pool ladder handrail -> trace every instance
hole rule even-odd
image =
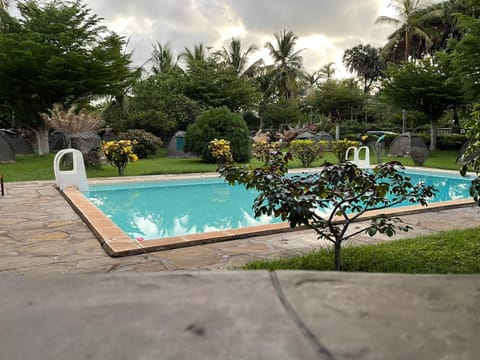
[[[362,146],[358,148],[354,146],[347,148],[345,159],[349,162],[348,158],[350,151],[353,151],[353,159],[351,162],[360,168],[369,168],[371,167],[370,162],[370,150],[368,146]],[[360,154],[363,149],[365,155],[363,159],[360,158]]]
[[[86,173],[83,157],[82,153],[78,150],[70,148],[60,150],[55,156],[54,159],[54,171],[56,182],[56,186],[61,190],[68,186],[75,186],[81,191],[89,191],[89,188]],[[73,165],[71,170],[61,170],[60,166],[62,158],[68,154],[72,154],[72,165]]]

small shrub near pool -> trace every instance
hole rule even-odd
[[[342,251],[342,271],[361,272],[406,273],[448,274],[469,274],[480,273],[480,228],[466,230],[443,232],[437,234],[411,239],[392,241],[375,245],[357,246],[346,246]],[[333,263],[333,249],[324,249],[306,255],[268,261],[258,261],[246,265],[244,269],[254,270],[263,269],[272,271],[277,270],[307,270],[326,271],[334,270]]]

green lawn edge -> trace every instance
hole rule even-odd
[[[353,272],[370,272],[420,274],[475,274],[480,273],[480,227],[470,229],[446,231],[426,236],[422,236],[410,239],[394,240],[372,245],[344,246],[342,250],[342,271]],[[248,270],[258,270],[262,269],[271,271],[280,270],[296,270],[333,271],[333,249],[326,248],[303,255],[262,261],[255,261],[241,268]]]

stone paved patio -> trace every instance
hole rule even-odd
[[[300,231],[211,244],[119,258],[111,258],[106,254],[93,234],[54,187],[52,181],[6,183],[6,195],[0,199],[0,273],[89,273],[170,271],[179,270],[221,270],[242,265],[253,260],[300,254],[325,246],[324,242],[318,241],[312,231]],[[402,217],[403,221],[415,228],[407,233],[400,233],[390,239],[381,235],[372,239],[367,235],[358,236],[354,242],[365,243],[384,241],[427,234],[444,230],[469,228],[473,224],[479,224],[480,216],[479,208],[474,205],[462,208],[436,211]]]

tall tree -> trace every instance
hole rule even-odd
[[[438,129],[438,121],[446,109],[453,107],[461,102],[461,96],[459,85],[449,81],[448,69],[440,58],[427,58],[416,62],[406,62],[401,65],[397,65],[391,64],[388,69],[388,75],[383,84],[383,94],[389,102],[401,108],[409,110],[416,110],[426,115],[430,121],[431,127],[431,135],[430,150],[436,150]]]
[[[254,108],[259,102],[261,95],[257,90],[252,79],[244,77],[239,77],[235,70],[226,64],[217,62],[214,56],[204,61],[192,61],[186,74],[187,83],[185,91],[185,95],[206,107],[216,107],[227,106],[232,112],[237,112]]]
[[[459,24],[459,28],[464,34],[463,38],[458,43],[454,44],[453,61],[454,72],[456,76],[458,83],[462,84],[463,90],[469,99],[475,102],[478,102],[480,97],[480,65],[478,59],[480,51],[480,18],[471,16],[459,15],[458,18]]]
[[[356,73],[363,82],[364,94],[367,94],[370,90],[373,83],[381,76],[384,66],[384,64],[380,57],[380,54],[378,49],[369,45],[364,45],[360,44],[350,49],[345,50],[343,57],[343,62],[347,69],[352,73]]]
[[[122,131],[131,128],[141,128],[153,133],[162,138],[165,142],[176,130],[186,130],[187,126],[201,113],[201,107],[199,103],[185,96],[185,90],[187,86],[187,81],[183,72],[178,69],[170,69],[172,70],[153,75],[136,83],[132,90],[133,94],[129,101],[130,101],[127,120]]]
[[[16,3],[20,14],[19,19],[9,18],[7,26],[0,34],[0,99],[14,108],[16,121],[29,128],[36,134],[38,153],[41,155],[49,153],[48,140],[48,129],[40,114],[52,108],[54,103],[63,103],[66,107],[81,99],[91,98],[95,96],[122,94],[136,74],[130,69],[131,55],[124,52],[125,40],[114,33],[110,32],[100,24],[101,20],[79,1],[68,2],[58,1],[40,2],[29,0]]]
[[[152,55],[149,60],[152,64],[152,71],[155,75],[169,70],[176,67],[177,63],[175,59],[169,43],[163,44],[163,45],[158,41],[153,47]]]
[[[221,51],[215,52],[215,55],[220,57],[220,59],[230,66],[236,71],[238,75],[245,75],[252,78],[255,74],[258,67],[263,61],[261,58],[253,63],[249,64],[249,58],[257,49],[256,47],[251,45],[247,49],[243,49],[241,43],[239,39],[232,38],[228,48],[224,46]]]
[[[438,32],[437,36],[433,39],[432,51],[449,50],[449,45],[453,42],[460,41],[466,31],[459,25],[458,16],[461,15],[476,18],[480,17],[480,2],[476,0],[444,0],[444,1],[430,5],[429,9],[434,10],[443,10],[443,16],[440,23],[436,21],[433,25],[437,26]]]
[[[264,45],[269,51],[270,55],[273,59],[274,63],[272,66],[273,77],[271,85],[274,87],[279,97],[288,99],[296,96],[298,89],[298,80],[304,78],[303,65],[303,59],[300,53],[305,49],[295,50],[295,48],[298,38],[293,31],[288,31],[284,30],[279,33],[274,33],[275,43],[268,42]]]
[[[318,112],[330,117],[331,121],[336,125],[336,140],[340,140],[340,124],[349,116],[351,116],[353,111],[361,107],[363,97],[361,89],[354,82],[349,79],[343,80],[332,80],[322,83],[309,99],[309,104],[314,111]]]
[[[443,15],[443,11],[439,9],[428,9],[426,6],[426,0],[392,0],[391,6],[396,10],[396,17],[384,16],[379,16],[374,23],[379,24],[385,24],[394,25],[397,29],[388,37],[388,41],[383,50],[386,59],[397,63],[401,61],[407,61],[409,57],[420,58],[429,52],[433,44],[431,37],[431,28],[427,28],[427,24],[432,22],[435,19],[440,19]]]

